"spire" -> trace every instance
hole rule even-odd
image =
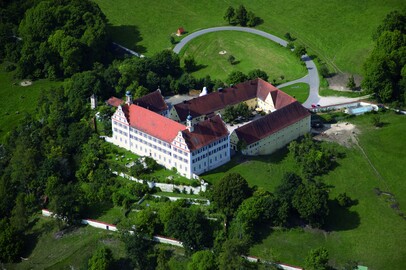
[[[132,96],[130,91],[127,91],[126,94],[126,104],[128,105],[132,104]]]
[[[189,113],[186,120],[186,125],[189,131],[192,132],[193,132],[193,126],[192,119],[193,119],[189,111]]]

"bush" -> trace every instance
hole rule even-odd
[[[352,204],[352,202],[351,198],[346,195],[346,193],[340,193],[337,197],[338,204],[342,207],[350,207]]]
[[[17,67],[15,64],[9,63],[11,64],[7,64],[4,69],[6,72],[10,72],[15,70]]]

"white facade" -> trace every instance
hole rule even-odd
[[[226,163],[230,160],[230,144],[228,135],[192,151],[189,148],[180,130],[172,142],[164,141],[149,134],[130,126],[120,105],[112,118],[112,130],[113,128],[112,142],[117,145],[131,151],[140,156],[144,156],[151,157],[160,164],[168,169],[175,169],[182,175],[188,178],[192,178],[196,175],[198,175],[220,166]]]

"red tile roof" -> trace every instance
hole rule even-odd
[[[126,105],[122,106],[124,112],[130,124],[130,126],[166,142],[171,143],[177,135],[179,131],[183,131],[187,127],[179,123],[149,110],[133,104],[129,105],[131,106]]]
[[[158,113],[160,113],[168,109],[168,107],[163,98],[161,94],[160,90],[157,90],[133,101],[134,104]]]
[[[193,133],[188,130],[184,130],[182,133],[183,136],[189,149],[192,151],[200,148],[222,138],[223,137],[228,136],[229,132],[228,132],[227,128],[221,118],[217,115],[204,121],[197,123],[193,128]]]
[[[296,101],[292,103],[263,117],[249,123],[235,130],[237,135],[240,140],[244,140],[248,145],[258,141],[280,130],[281,130],[310,115],[310,113],[298,102]]]
[[[188,114],[190,113],[192,117],[197,117],[203,115],[207,115],[211,113],[222,109],[230,105],[235,105],[241,102],[252,99],[257,97],[264,101],[270,92],[276,108],[277,109],[281,108],[295,101],[295,99],[284,93],[269,83],[259,78],[258,79],[252,80],[237,84],[235,86],[227,88],[217,92],[213,92],[201,97],[196,98],[174,105],[181,121],[185,121]]]
[[[111,97],[106,101],[107,105],[115,107],[117,107],[123,103],[123,100],[115,97]]]

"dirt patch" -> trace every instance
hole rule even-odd
[[[335,124],[327,124],[321,129],[311,131],[319,135],[314,136],[316,140],[319,140],[335,142],[348,148],[352,146],[357,143],[356,136],[361,133],[358,128],[354,125],[350,123],[346,122],[342,122]]]
[[[329,88],[334,90],[343,91],[353,91],[350,89],[348,89],[346,85],[347,85],[349,77],[351,76],[351,74],[345,73],[338,73],[331,77],[327,78],[327,80],[329,84]],[[360,86],[362,79],[362,77],[358,75],[354,75],[354,79],[355,83],[358,88],[355,90],[360,90],[359,86]]]
[[[20,82],[20,85],[24,87],[32,85],[32,81],[28,80],[23,80],[25,81]]]

